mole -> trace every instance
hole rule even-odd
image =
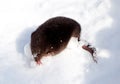
[[[38,27],[31,35],[31,40],[30,45],[32,54],[37,64],[41,64],[41,63],[40,59],[41,60],[43,56],[47,56],[49,55],[56,56],[54,55],[58,54],[63,51],[66,47],[72,36],[73,37],[77,38],[78,42],[80,41],[81,28],[80,24],[76,21],[70,18],[66,17],[58,16],[59,17],[54,17],[49,19]],[[95,51],[91,48],[88,48],[90,47],[84,45],[83,49],[84,49],[91,53],[92,56],[94,52]]]

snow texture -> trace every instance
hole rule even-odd
[[[120,0],[0,0],[0,39],[0,77],[0,84],[57,84],[120,84],[120,61],[119,63],[120,57],[120,51],[119,53],[120,47],[120,39],[119,41],[120,29],[119,30],[120,22],[119,24],[120,17],[119,6]],[[55,56],[50,56],[42,58],[42,65],[38,66],[35,63],[32,58],[29,46],[30,38],[31,33],[41,24],[48,19],[57,16],[64,16],[69,17],[74,19],[80,23],[82,27],[81,39],[89,41],[93,46],[97,47],[98,53],[98,64],[94,63],[91,58],[91,54],[81,48],[82,42],[78,43],[76,39],[72,38],[69,43],[66,49],[61,53]]]

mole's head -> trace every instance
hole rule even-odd
[[[41,32],[41,30],[38,30],[34,31],[31,35],[31,41],[30,45],[31,47],[31,51],[35,61],[37,62],[41,61],[40,60],[43,56],[47,56],[50,51],[49,46],[43,35],[44,34],[39,32]]]
[[[31,51],[33,55],[38,53],[39,51],[39,38],[38,40],[39,36],[38,38],[39,34],[37,36],[37,32],[33,32],[31,35],[31,40],[30,44],[31,48]]]

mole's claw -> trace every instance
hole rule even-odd
[[[40,61],[35,62],[39,65],[43,63]]]

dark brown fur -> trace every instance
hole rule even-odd
[[[33,55],[36,54],[36,57],[34,57],[35,61],[37,62],[44,56],[48,54],[50,54],[55,55],[59,53],[66,48],[67,45],[71,37],[74,37],[78,38],[78,42],[80,40],[80,36],[81,28],[79,24],[80,23],[78,23],[75,21],[69,18],[63,17],[54,17],[56,18],[52,18],[46,21],[46,22],[39,26],[37,30],[32,33],[31,38],[31,50]]]

